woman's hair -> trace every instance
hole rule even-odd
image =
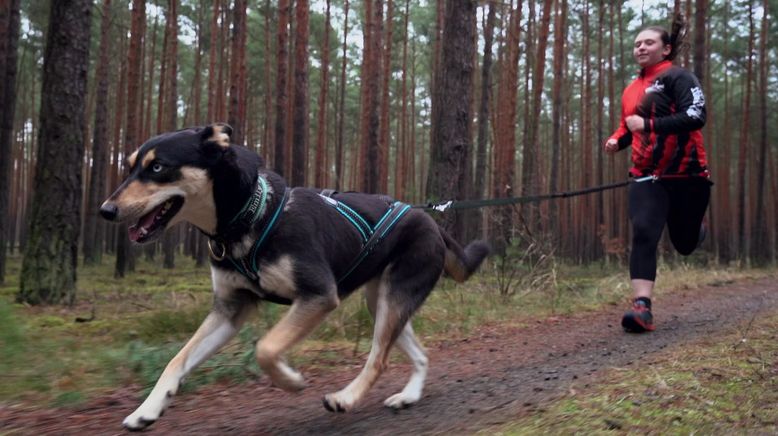
[[[672,23],[671,32],[669,32],[662,26],[650,26],[644,29],[654,31],[660,34],[664,45],[671,45],[671,51],[666,57],[666,59],[671,61],[675,59],[678,55],[687,51],[689,47],[689,43],[685,41],[688,31],[687,24],[685,18],[682,14],[679,13],[674,16]]]

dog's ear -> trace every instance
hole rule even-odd
[[[201,133],[201,143],[204,145],[211,143],[224,148],[229,148],[231,141],[231,135],[233,131],[232,127],[225,123],[215,123],[205,127]]]
[[[227,152],[231,150],[230,145],[230,136],[232,133],[232,129],[229,125],[222,123],[216,123],[211,125],[204,127],[200,133],[200,150],[206,161],[212,164],[221,159]]]

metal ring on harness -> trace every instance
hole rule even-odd
[[[216,255],[216,254],[213,248],[212,244],[214,241],[209,239],[208,242],[208,246],[210,254],[213,259],[217,261],[221,261],[225,258],[226,254],[226,247],[224,243],[220,242],[216,243],[221,246],[221,255]]]

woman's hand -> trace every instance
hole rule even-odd
[[[630,115],[625,118],[625,122],[628,129],[632,132],[643,132],[645,123],[644,118],[637,115]]]
[[[618,145],[618,141],[615,139],[608,139],[604,145],[604,150],[608,153],[614,153],[618,151],[619,150]]]

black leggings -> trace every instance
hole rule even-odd
[[[670,238],[676,250],[683,255],[690,255],[696,248],[699,242],[700,228],[709,202],[711,182],[706,179],[694,177],[682,179],[668,179],[655,182],[636,182],[631,184],[629,190],[629,213],[633,232],[630,259],[630,279],[656,280],[657,247],[666,222]]]

